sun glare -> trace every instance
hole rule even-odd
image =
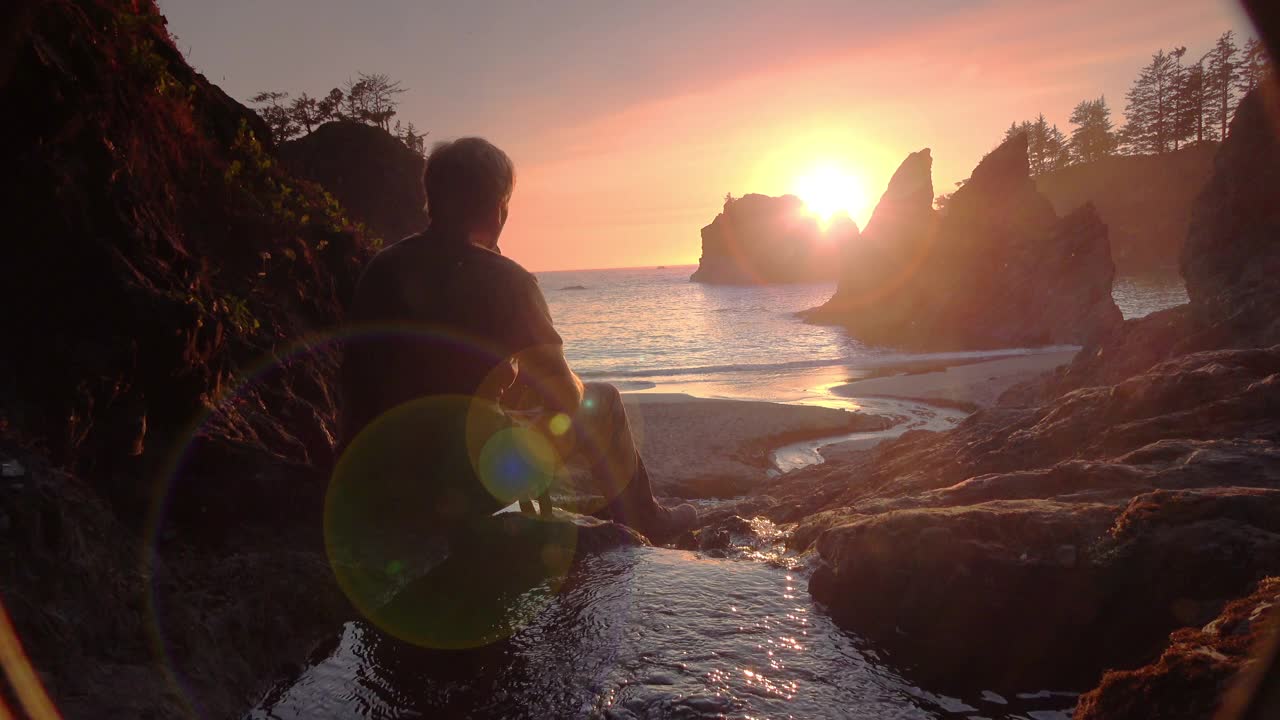
[[[861,181],[855,176],[832,164],[817,166],[797,179],[794,185],[793,192],[805,205],[808,211],[812,214],[824,225],[829,224],[837,214],[846,214],[851,218],[857,217],[866,204],[865,190]]]

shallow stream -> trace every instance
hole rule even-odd
[[[249,718],[411,718],[415,717],[790,718],[1068,718],[1075,697],[1047,692],[1005,698],[982,690],[958,698],[922,690],[890,668],[858,636],[839,629],[809,597],[804,569],[781,562],[709,558],[689,551],[625,547],[587,558],[535,619],[508,639],[465,655],[426,650],[397,641],[360,621],[346,623],[298,676],[271,693]]]
[[[897,422],[886,430],[857,432],[824,437],[785,445],[774,450],[769,456],[774,467],[771,474],[783,474],[811,465],[824,463],[825,459],[821,453],[824,448],[839,446],[841,450],[867,449],[885,440],[897,437],[910,430],[926,430],[938,432],[951,429],[969,414],[961,410],[939,407],[902,399],[873,397],[858,397],[856,401],[857,406],[866,413],[894,418]]]

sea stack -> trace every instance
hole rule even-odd
[[[829,303],[807,314],[812,320],[845,325],[856,338],[871,344],[939,350],[973,349],[1083,343],[1107,333],[1122,320],[1110,294],[1114,271],[1105,226],[1089,204],[1060,219],[1047,199],[1037,191],[1028,170],[1026,135],[1015,135],[985,157],[941,212],[932,208],[931,158],[927,149],[910,155],[896,172],[861,241],[850,252],[837,291]]]
[[[825,228],[806,211],[801,200],[793,195],[774,197],[757,194],[749,194],[739,198],[726,198],[723,210],[711,224],[702,229],[702,253],[698,270],[690,277],[692,281],[713,284],[748,285],[818,282],[837,280],[845,248],[857,241],[858,227],[845,216],[836,218]]]

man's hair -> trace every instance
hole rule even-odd
[[[511,198],[515,180],[514,165],[506,153],[483,138],[467,137],[436,144],[425,162],[424,182],[427,198],[427,213],[433,224],[467,227],[490,217],[494,209]]]

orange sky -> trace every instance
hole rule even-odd
[[[699,229],[714,218],[726,192],[780,194],[792,190],[798,177],[817,164],[837,163],[866,187],[867,201],[854,217],[863,226],[889,175],[910,151],[933,148],[935,192],[948,192],[999,139],[1009,123],[1042,113],[1068,131],[1067,117],[1076,101],[1106,93],[1119,122],[1125,89],[1154,50],[1186,43],[1189,57],[1201,55],[1224,28],[1247,34],[1247,24],[1233,3],[1220,0],[937,3],[908,0],[860,4],[857,12],[837,3],[794,4],[709,3],[693,9],[657,3],[622,19],[574,2],[542,4],[537,15],[523,16],[529,6],[485,2],[476,14],[389,0],[381,13],[368,13],[369,39],[343,13],[351,11],[341,2],[310,4],[304,21],[281,10],[278,20],[258,4],[237,0],[206,16],[197,0],[161,0],[161,5],[194,65],[238,98],[266,88],[322,93],[356,70],[386,72],[409,86],[400,114],[433,131],[430,139],[482,133],[511,153],[520,175],[502,248],[532,271],[695,263],[700,255]]]

